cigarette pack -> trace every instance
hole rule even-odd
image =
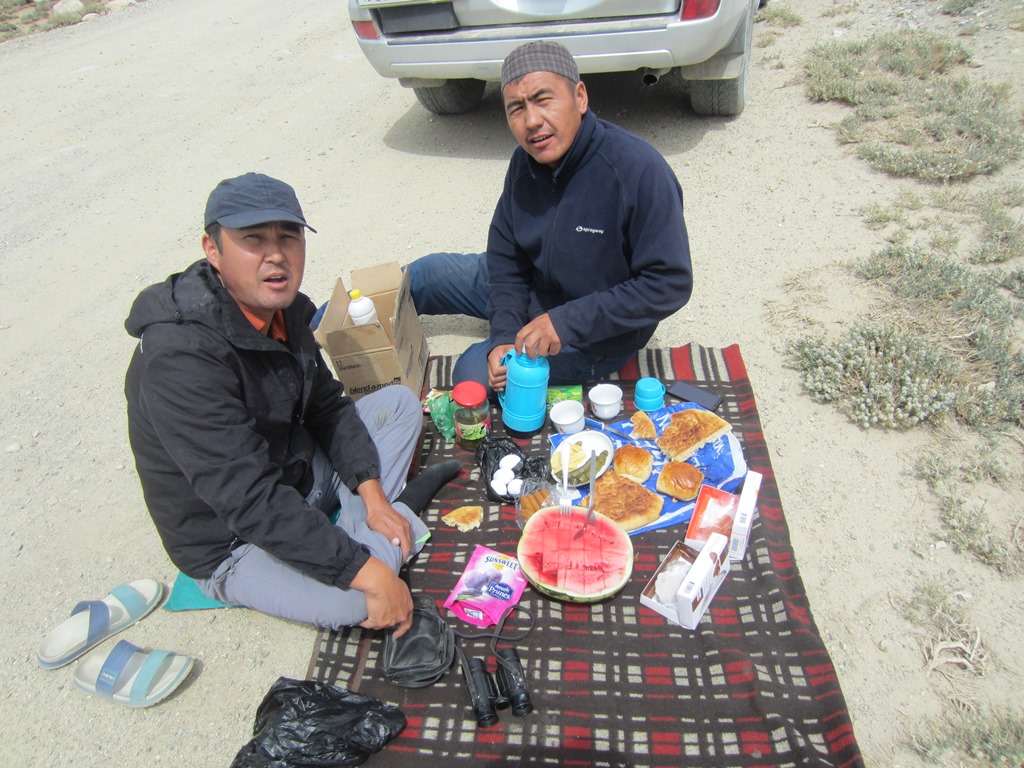
[[[674,545],[642,592],[640,598],[641,603],[686,629],[695,629],[730,570],[730,562],[728,556],[729,539],[722,534],[712,533],[703,549],[697,550],[677,541]]]
[[[748,470],[738,500],[735,519],[732,525],[729,552],[729,559],[733,562],[739,562],[744,558],[756,509],[756,504],[762,480],[762,474]]]
[[[696,501],[694,510],[685,535],[685,544],[699,551],[709,539],[712,533],[720,533],[728,541],[731,537],[739,499],[736,495],[706,484],[701,486]]]

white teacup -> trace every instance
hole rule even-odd
[[[594,386],[588,393],[591,409],[596,417],[604,420],[611,419],[618,415],[621,410],[623,397],[623,390],[614,384],[604,383]]]
[[[560,434],[572,434],[582,431],[584,427],[584,408],[581,402],[573,400],[566,400],[554,404],[551,409],[550,414],[551,421]]]

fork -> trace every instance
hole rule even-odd
[[[589,480],[589,492],[587,512],[584,518],[583,525],[578,532],[574,535],[574,539],[580,538],[584,533],[589,523],[593,517],[593,512],[595,497],[595,488],[594,488],[596,464],[596,453],[591,451],[588,470]]]
[[[562,456],[562,486],[558,502],[559,504],[559,511],[561,516],[569,516],[572,512],[572,499],[569,490],[568,480],[570,459],[571,453],[568,439],[561,444],[560,449]]]

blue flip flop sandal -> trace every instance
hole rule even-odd
[[[37,661],[43,668],[52,669],[63,666],[76,659],[106,639],[132,625],[153,610],[163,596],[164,588],[163,583],[150,579],[144,579],[114,587],[107,596],[100,600],[82,601],[75,606],[69,618],[49,633],[42,641],[37,651]]]
[[[108,652],[103,649],[97,649],[85,656],[75,669],[74,680],[76,687],[87,694],[103,698],[128,707],[139,708],[153,706],[171,694],[186,679],[195,661],[191,657],[162,650],[145,650],[125,640],[121,640]]]

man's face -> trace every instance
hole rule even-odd
[[[305,235],[302,226],[289,222],[272,222],[239,229],[221,227],[220,249],[209,235],[204,235],[202,241],[203,248],[209,262],[218,272],[225,288],[236,301],[268,323],[276,311],[287,308],[294,301],[303,277],[305,258]]]
[[[514,136],[527,153],[539,163],[556,168],[574,141],[588,106],[588,98],[583,82],[573,83],[561,76],[550,72],[534,72],[526,75],[518,81],[509,84],[502,90],[508,124]]]

